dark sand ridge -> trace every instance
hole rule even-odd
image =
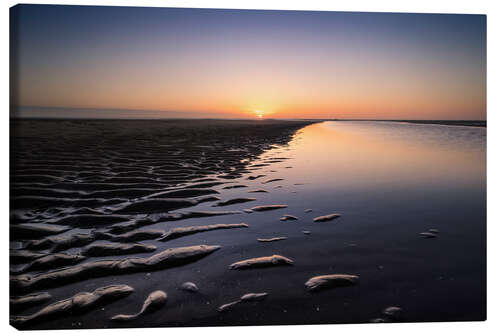
[[[69,230],[70,228],[66,226],[51,225],[47,224],[35,223],[22,223],[24,224],[10,225],[10,239],[30,239],[52,235],[60,234]]]
[[[51,249],[56,252],[86,245],[98,240],[108,240],[114,242],[133,242],[145,240],[157,239],[166,233],[163,230],[149,229],[134,230],[124,234],[116,235],[108,233],[106,229],[98,229],[93,231],[90,233],[81,233],[64,236],[54,236],[45,238],[41,240],[35,240],[26,243],[25,248],[33,250],[44,250]],[[46,255],[45,253],[34,252],[29,250],[11,250],[10,259],[11,257],[11,262],[18,263],[28,262]]]
[[[177,221],[185,219],[239,214],[242,212],[236,211],[220,211],[218,212],[190,212],[170,214],[157,214],[147,218],[135,219],[122,223],[115,224],[105,228],[94,229],[89,233],[80,233],[68,235],[57,235],[48,237],[38,240],[33,240],[26,242],[24,248],[30,251],[22,250],[12,251],[11,257],[20,262],[27,261],[32,258],[36,258],[45,255],[33,252],[30,250],[45,250],[50,249],[53,253],[87,245],[99,240],[108,240],[118,242],[134,241],[152,239],[156,239],[163,235],[165,231],[157,230],[145,229],[134,230],[134,229],[161,222],[172,221]]]
[[[62,198],[66,199],[70,198],[95,198],[97,197],[105,199],[112,198],[118,198],[130,199],[143,196],[147,197],[148,196],[160,198],[186,198],[204,195],[215,194],[219,194],[219,192],[212,189],[194,188],[174,190],[168,190],[171,188],[165,187],[163,192],[158,188],[124,188],[121,184],[120,187],[121,188],[95,191],[75,190],[69,190],[45,188],[25,186],[14,187],[13,189],[18,196],[23,197],[28,196],[43,197]],[[201,182],[198,186],[203,186],[205,182]]]
[[[218,309],[218,311],[222,312],[226,311],[230,309],[236,305],[242,302],[248,302],[261,301],[265,299],[268,295],[268,293],[250,293],[242,296],[237,300],[220,306]]]
[[[194,246],[175,248],[170,248],[154,255],[144,258],[130,258],[118,260],[104,260],[75,265],[71,267],[39,274],[37,275],[23,275],[10,278],[10,284],[12,292],[24,292],[32,290],[38,290],[41,288],[48,288],[86,279],[102,276],[106,276],[124,274],[128,273],[149,271],[169,268],[193,262],[198,260],[220,249],[220,246],[214,245],[198,245]]]
[[[232,198],[234,199],[224,200],[226,201],[221,201],[213,205],[214,207],[223,206],[233,205],[236,204],[248,202],[258,200],[255,198]]]
[[[46,223],[61,225],[68,225],[78,227],[83,229],[86,227],[91,228],[95,228],[96,225],[105,225],[118,223],[123,222],[130,220],[133,216],[121,214],[72,214],[68,216],[57,217],[47,220]]]
[[[163,241],[169,240],[196,233],[220,229],[226,229],[248,227],[247,224],[241,223],[239,224],[221,224],[174,228],[167,232],[160,230],[138,230],[120,235],[113,235],[105,232],[95,231],[91,234],[74,235],[69,237],[61,237],[57,238],[51,243],[46,239],[39,243],[29,243],[28,248],[33,247],[50,247],[55,244],[54,249],[59,250],[66,244],[66,249],[92,243],[94,240],[105,239],[118,243],[102,243],[94,245],[89,245],[81,250],[82,255],[69,255],[64,253],[46,254],[39,254],[24,250],[24,257],[34,257],[39,258],[20,269],[16,271],[12,271],[11,274],[19,274],[35,270],[61,267],[76,263],[83,260],[87,257],[97,257],[112,256],[128,254],[154,252],[157,246],[138,243],[127,243],[139,240],[156,239]]]
[[[86,259],[85,257],[77,254],[76,255],[61,253],[54,254],[50,254],[37,259],[31,262],[18,271],[11,271],[11,274],[20,274],[32,271],[51,269],[59,267],[72,265],[80,262]]]
[[[259,174],[261,175],[251,176],[247,177],[248,180],[254,180],[262,177],[266,177],[267,176],[263,174]]]
[[[252,211],[256,211],[258,212],[271,210],[287,208],[288,206],[284,204],[275,204],[273,205],[268,205],[256,206],[251,208]]]
[[[272,242],[276,241],[285,240],[288,238],[286,237],[272,237],[274,238],[270,238],[266,239],[262,238],[257,239],[257,241],[262,242]]]
[[[117,235],[108,234],[110,241],[119,242],[125,242],[138,241],[156,239],[164,235],[165,232],[163,230],[155,229],[142,229],[136,230],[123,234]]]
[[[22,231],[27,223],[39,225],[40,234],[21,244],[32,250],[51,250],[54,255],[59,251],[87,245],[87,249],[99,247],[89,244],[97,240],[119,242],[119,248],[130,242],[145,239],[156,239],[162,235],[160,230],[150,232],[140,228],[155,223],[239,213],[241,211],[208,211],[168,212],[179,208],[195,206],[204,202],[219,199],[210,195],[219,193],[214,187],[230,183],[224,179],[235,180],[248,173],[247,166],[266,150],[287,143],[297,129],[310,123],[306,122],[267,121],[146,121],[42,120],[11,121],[11,163],[14,167],[11,174],[11,191],[12,203],[11,225]],[[30,276],[29,287],[22,288],[23,293],[43,286],[55,277],[56,284],[48,284],[58,287],[71,282],[92,271],[104,261],[92,261],[63,268]],[[11,251],[11,257],[19,263],[42,257],[56,265],[58,259],[50,259],[47,252],[40,253],[22,250]],[[66,233],[66,226],[90,229],[90,234]],[[269,158],[253,167],[257,168],[287,160],[284,158]],[[106,262],[139,263],[142,259],[128,258]],[[96,270],[105,275],[112,271],[120,275],[122,270],[102,269],[105,265]],[[246,185],[236,183],[226,185],[227,190],[238,189]],[[11,279],[14,286],[21,280]],[[63,259],[58,263],[66,266]]]
[[[318,276],[313,277],[306,282],[305,285],[308,291],[317,291],[329,288],[333,288],[349,286],[355,285],[359,282],[359,277],[355,275],[337,274],[330,275],[326,275]]]
[[[111,320],[118,321],[128,321],[133,320],[145,313],[155,310],[164,305],[167,300],[167,294],[160,290],[158,290],[151,293],[146,299],[141,309],[138,313],[130,315],[126,315],[122,314],[118,315],[112,317]]]
[[[221,189],[234,189],[247,187],[247,185],[229,185],[231,186],[226,186]]]
[[[189,212],[169,213],[164,213],[152,214],[145,218],[135,219],[125,222],[112,225],[103,230],[116,234],[121,234],[135,229],[144,226],[155,224],[161,222],[177,221],[186,219],[195,218],[209,217],[229,215],[237,214],[241,214],[241,211],[187,211]]]
[[[47,255],[46,253],[29,251],[30,250],[12,250],[11,248],[10,253],[10,257],[9,255],[11,265],[14,264],[18,264],[27,263]]]
[[[273,182],[285,180],[281,178],[272,178],[274,179],[270,179],[262,182],[262,184],[265,184]]]
[[[298,220],[298,218],[296,216],[288,214],[284,214],[280,219],[281,221],[294,220]]]
[[[52,236],[37,240],[33,240],[26,243],[24,248],[30,250],[44,250],[51,249],[53,253],[70,249],[74,247],[79,247],[87,245],[97,240],[102,239],[106,239],[112,237],[104,233],[93,232],[89,233],[80,233],[68,235]]]
[[[67,315],[84,311],[97,307],[107,301],[113,301],[119,298],[125,297],[134,291],[132,287],[125,285],[114,285],[110,286],[99,288],[92,292],[83,292],[77,294],[71,298],[54,303],[29,316],[10,317],[11,324],[17,327],[22,326],[30,322],[46,319],[56,316]]]
[[[194,206],[200,203],[210,201],[216,201],[220,198],[213,196],[208,196],[197,198],[188,199],[170,198],[166,199],[162,198],[141,198],[140,201],[131,202],[125,199],[118,198],[114,199],[104,199],[100,198],[94,199],[72,199],[54,198],[26,196],[12,198],[12,205],[14,209],[39,208],[62,207],[99,207],[106,206],[120,214],[140,213],[146,211],[152,212],[161,211],[167,211]]]
[[[153,252],[158,248],[154,245],[145,244],[139,243],[102,243],[100,244],[90,245],[84,248],[81,253],[85,256],[90,257],[114,256],[118,255],[140,253],[144,253]]]
[[[272,256],[253,258],[248,259],[240,261],[234,263],[229,266],[230,269],[243,270],[247,269],[267,267],[283,265],[293,265],[294,261],[289,258],[279,255],[272,255]]]
[[[238,224],[223,224],[207,225],[186,227],[182,227],[174,228],[170,230],[163,236],[157,240],[162,241],[166,241],[177,238],[197,233],[204,232],[221,229],[245,228],[248,228],[248,225],[244,223],[240,223]]]
[[[15,312],[19,310],[28,308],[39,304],[44,303],[51,299],[52,296],[46,292],[42,292],[40,293],[30,294],[22,296],[14,296],[10,297],[10,311]]]

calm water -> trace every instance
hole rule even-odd
[[[245,181],[252,189],[263,188],[271,192],[254,195],[264,204],[289,204],[286,210],[244,216],[256,237],[288,236],[287,241],[264,245],[255,243],[254,238],[240,238],[235,233],[229,242],[237,252],[267,255],[277,253],[289,256],[297,262],[293,269],[249,275],[247,280],[237,282],[246,286],[242,291],[262,290],[269,291],[276,297],[276,310],[282,313],[274,322],[363,322],[379,316],[382,309],[392,305],[404,307],[406,319],[411,321],[484,320],[486,313],[486,128],[412,124],[388,122],[326,122],[309,126],[299,131],[288,147],[272,150],[262,157],[290,157],[287,162],[268,166],[256,172],[285,180],[266,184],[255,184],[261,180]],[[357,290],[348,288],[313,296],[305,295],[301,286],[311,275],[333,273],[360,274],[361,283]],[[338,222],[324,224],[312,223],[312,217],[335,212],[343,214]],[[419,233],[435,227],[442,232],[437,239],[421,239]],[[239,195],[248,197],[247,189],[241,189],[222,196],[224,200]],[[280,222],[279,217],[285,213],[296,215],[300,221]],[[302,230],[311,230],[311,236],[302,235]],[[310,207],[314,213],[303,213]]]
[[[483,320],[486,315],[486,128],[376,122],[325,122],[307,126],[298,132],[288,146],[269,150],[261,157],[287,157],[286,162],[270,164],[254,171],[253,175],[265,174],[266,178],[251,180],[246,179],[250,174],[236,181],[249,187],[226,190],[217,187],[223,200],[239,197],[255,197],[258,201],[217,209],[207,202],[197,206],[195,210],[239,210],[265,204],[288,204],[288,209],[159,223],[153,229],[168,229],[181,226],[244,222],[249,224],[249,229],[219,230],[184,237],[165,242],[143,241],[158,246],[158,251],[171,247],[201,244],[222,245],[221,251],[198,262],[170,270],[93,279],[51,290],[55,300],[70,297],[77,291],[88,290],[112,283],[132,284],[136,290],[127,300],[77,318],[87,327],[120,326],[109,322],[109,317],[118,313],[130,313],[137,309],[149,292],[158,289],[168,291],[169,299],[166,309],[139,319],[132,324],[139,326],[185,325],[351,323],[364,322],[379,317],[382,310],[390,305],[403,307],[406,321]],[[304,283],[313,276],[334,273],[356,274],[360,276],[360,286],[328,290],[313,295],[305,290]],[[228,265],[238,260],[281,253],[294,260],[294,266],[242,271],[229,270]],[[217,306],[233,301],[248,292],[269,292],[268,299],[256,304],[243,304],[226,313],[217,313]],[[194,281],[202,292],[197,295],[188,295],[175,287],[186,281]],[[313,223],[312,218],[330,213],[341,213],[342,218],[326,223]],[[422,239],[419,233],[434,227],[442,231],[437,239]],[[46,325],[74,327],[76,319],[64,318]],[[259,243],[255,239],[286,236],[288,240],[272,243]],[[294,214],[300,220],[283,222],[279,218],[284,214]],[[284,180],[263,184],[262,180],[279,177]],[[270,193],[247,193],[257,189],[266,189]],[[303,230],[311,230],[311,235],[304,235]],[[252,165],[261,164],[263,160],[255,160]],[[304,213],[309,207],[313,213]]]
[[[201,271],[217,292],[213,297],[221,304],[240,293],[265,291],[270,293],[268,300],[258,309],[236,311],[205,323],[333,323],[365,322],[380,316],[380,311],[389,306],[403,307],[407,321],[482,320],[486,315],[486,128],[379,122],[325,122],[306,127],[298,132],[288,147],[278,148],[265,153],[262,157],[289,157],[286,162],[267,166],[253,173],[285,180],[261,185],[261,179],[238,181],[250,187],[222,192],[222,199],[244,196],[257,197],[257,204],[289,204],[285,210],[249,214],[237,219],[248,223],[250,228],[244,232],[207,234],[198,237],[200,241],[224,245],[211,267]],[[359,274],[361,282],[358,287],[339,289],[311,295],[304,291],[303,283],[312,276],[333,273]],[[227,271],[227,263],[246,258],[276,253],[295,259],[295,266],[243,272]],[[337,222],[323,224],[311,222],[314,217],[335,212],[343,215]],[[264,244],[255,242],[256,237],[288,236],[286,241]],[[437,239],[422,239],[418,234],[435,227],[441,231]],[[283,222],[279,220],[283,213],[296,215],[300,220]],[[234,222],[234,216],[216,218],[222,223]],[[270,192],[247,194],[248,190],[263,188]],[[254,203],[230,206],[235,209],[250,208]],[[187,240],[179,240],[178,245],[188,245]],[[312,235],[303,235],[304,230],[310,230]],[[313,213],[304,213],[307,208],[313,209]],[[193,220],[192,225],[202,224]]]

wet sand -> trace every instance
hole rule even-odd
[[[481,320],[485,318],[485,266],[482,192],[452,191],[444,197],[436,191],[424,195],[420,187],[402,186],[403,196],[395,186],[381,195],[371,189],[357,191],[360,177],[350,179],[327,163],[322,170],[308,155],[300,159],[296,156],[303,132],[319,125],[307,122],[263,121],[172,120],[166,121],[84,120],[26,120],[11,122],[11,316],[29,316],[47,307],[46,312],[56,308],[51,304],[113,285],[129,286],[134,291],[123,297],[111,298],[105,304],[87,307],[73,314],[61,313],[29,321],[18,320],[22,329],[298,324],[391,322],[404,321]],[[124,321],[110,319],[116,316],[137,314],[149,296],[163,293],[161,307]],[[323,158],[336,141],[319,140],[310,153]],[[476,199],[457,205],[459,194],[475,195]],[[340,165],[344,156],[331,154]],[[434,234],[435,238],[423,238],[420,233]],[[345,163],[348,171],[359,166]],[[462,253],[464,241],[468,244],[467,253]]]
[[[204,231],[248,227],[235,217],[236,224],[211,224],[210,220],[223,214],[238,215],[241,210],[197,209],[200,204],[212,201],[212,207],[229,206],[257,200],[253,198],[234,198],[223,201],[216,194],[247,186],[238,183],[238,179],[251,172],[248,166],[265,151],[288,144],[295,131],[313,122],[295,121],[166,120],[153,121],[127,120],[31,120],[11,121],[11,216],[10,221],[11,245],[11,316],[27,316],[39,310],[52,312],[50,302],[72,297],[80,292],[91,292],[89,286],[105,286],[119,279],[134,288],[134,297],[145,298],[152,270],[170,276],[183,276],[174,268],[182,265],[184,269],[200,269],[190,262],[199,260],[221,246],[211,243],[206,253],[190,253],[191,248],[171,246],[163,241]],[[68,318],[67,314],[51,315],[50,320],[12,320],[26,329],[50,328],[95,328],[113,325],[106,314],[93,312]],[[115,313],[128,312],[137,305],[130,300],[115,310],[110,306],[109,311]],[[171,228],[152,230],[146,227],[165,221],[179,221]],[[159,323],[145,318],[130,326],[153,326]],[[253,169],[284,161],[278,158],[255,165]],[[180,283],[163,284],[162,289],[175,291]],[[210,302],[209,296],[203,296],[202,304],[197,304],[192,311]],[[182,220],[196,221],[196,226],[183,227]],[[177,319],[188,325],[198,324],[181,316]],[[175,262],[169,263],[169,247],[175,254]],[[189,301],[190,295],[183,295],[173,302]],[[22,297],[31,290],[38,291],[37,296]],[[195,250],[205,242],[190,241]],[[189,259],[194,256],[193,260],[179,260],[178,251]],[[213,290],[204,287],[203,295]],[[183,207],[191,210],[178,213]],[[251,180],[266,176],[260,174]]]

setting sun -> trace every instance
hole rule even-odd
[[[98,7],[76,7],[27,6],[17,8],[13,13],[15,19],[33,23],[43,18],[43,22],[27,25],[11,33],[18,57],[13,57],[13,68],[20,68],[11,101],[14,107],[48,107],[116,110],[125,117],[167,118],[172,117],[195,118],[267,118],[322,119],[333,118],[400,119],[485,119],[486,94],[485,21],[484,16],[452,16],[375,13],[363,14],[335,12],[280,12],[167,8],[141,9],[144,13],[138,16],[133,8],[109,9],[96,22],[95,15],[102,10]],[[112,10],[120,11],[120,24],[108,31]],[[72,19],[59,21],[61,15]],[[92,45],[92,52],[85,46]]]

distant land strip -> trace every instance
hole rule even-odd
[[[324,119],[324,121],[372,121],[395,122],[409,123],[422,124],[433,124],[438,125],[459,126],[485,127],[487,127],[487,121],[477,120],[394,120],[372,119]]]

